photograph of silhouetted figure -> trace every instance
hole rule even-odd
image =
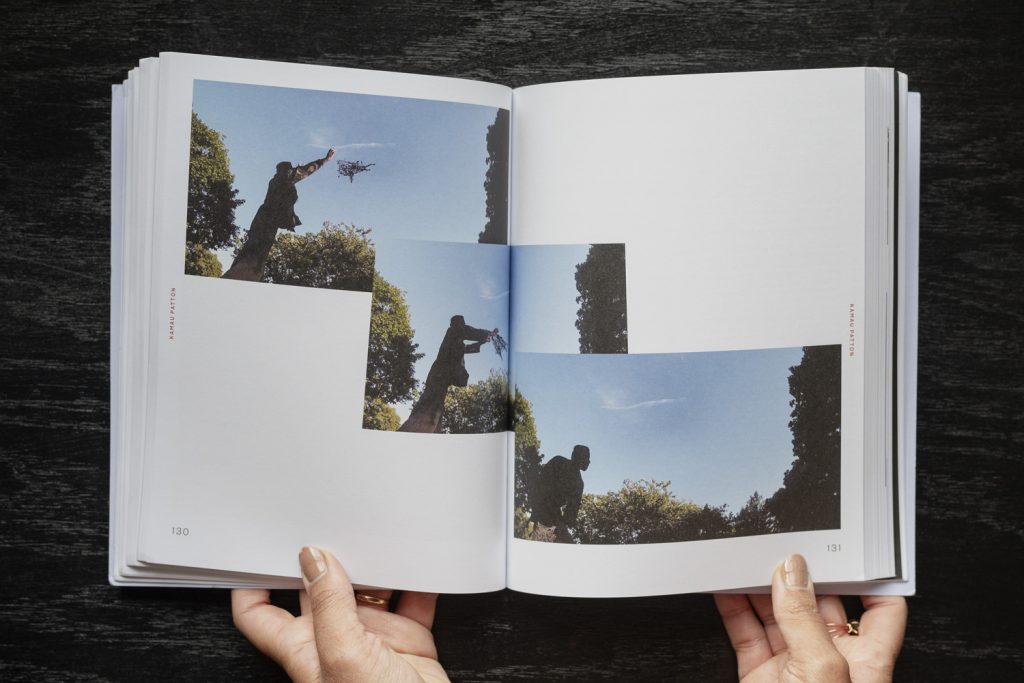
[[[582,500],[584,484],[581,472],[587,470],[590,464],[590,448],[583,445],[575,445],[570,459],[560,456],[554,456],[540,468],[535,487],[535,496],[532,518],[535,523],[534,535],[539,540],[553,540],[559,542],[573,542],[570,529],[575,527],[578,513]]]
[[[268,257],[276,239],[278,229],[293,231],[302,223],[293,208],[299,197],[295,184],[313,174],[335,155],[335,151],[332,147],[324,157],[295,167],[288,161],[278,162],[276,173],[269,182],[265,199],[254,217],[244,243],[235,258],[231,267],[223,274],[221,278],[252,281],[261,280]]]
[[[672,353],[610,354],[515,353],[514,359],[515,500],[514,537],[531,541],[602,545],[673,543],[840,528],[842,481],[842,346],[833,345]],[[599,467],[582,476],[591,458],[585,447],[575,449],[571,461],[558,456],[545,463],[541,445],[573,443],[579,439],[599,451]]]
[[[497,334],[498,330],[484,330],[467,325],[462,315],[456,315],[451,318],[449,327],[441,343],[437,356],[428,373],[421,396],[414,406],[408,418],[398,430],[405,432],[440,433],[446,395],[449,386],[466,387],[469,379],[469,374],[465,366],[464,356],[468,353],[479,353],[481,346]]]

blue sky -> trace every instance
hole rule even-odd
[[[304,163],[323,157],[331,146],[336,147],[336,157],[313,176],[297,184],[299,199],[294,209],[304,224],[297,231],[318,231],[324,221],[343,222],[373,228],[375,237],[475,242],[485,223],[486,131],[497,115],[494,108],[457,103],[196,80],[194,84],[193,109],[205,123],[223,134],[239,195],[246,202],[236,210],[236,222],[243,231],[248,229],[278,162]],[[367,172],[356,175],[353,182],[337,175],[336,163],[339,159],[377,164]],[[225,270],[230,264],[230,255],[220,254]]]
[[[514,343],[517,351],[579,354],[579,336],[575,324],[578,308],[576,301],[575,267],[586,259],[590,244],[578,245],[537,245],[512,247],[512,276],[516,288],[512,317]]]
[[[404,291],[419,352],[426,354],[416,365],[416,376],[421,382],[425,379],[453,315],[461,314],[470,326],[486,329],[498,328],[503,337],[508,338],[509,265],[508,246],[501,245],[432,242],[376,239],[376,268],[385,279]],[[470,384],[486,378],[492,369],[507,371],[508,353],[499,358],[490,344],[484,344],[479,354],[468,354],[465,358]],[[395,407],[403,419],[408,415],[411,405]]]
[[[620,488],[624,479],[671,480],[671,490],[680,499],[716,505],[725,503],[736,513],[755,490],[767,497],[781,485],[783,474],[792,462],[788,381],[789,369],[803,358],[801,348],[675,354],[648,354],[570,355],[515,353],[515,383],[531,403],[543,454],[569,456],[575,443],[589,445],[593,462],[583,475],[586,493],[602,493]]]

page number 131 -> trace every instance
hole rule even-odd
[[[831,553],[834,552],[841,552],[841,544],[837,543],[826,544],[826,551]]]

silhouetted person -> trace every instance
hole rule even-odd
[[[464,357],[466,353],[478,353],[483,343],[487,342],[497,330],[489,331],[467,325],[462,315],[456,315],[451,318],[449,327],[442,341],[436,358],[431,367],[425,382],[423,392],[405,422],[398,431],[413,432],[440,433],[444,407],[444,400],[449,386],[465,387],[468,383],[469,374],[465,366]]]
[[[536,484],[536,498],[533,502],[532,518],[534,522],[549,528],[549,530],[539,530],[541,534],[554,530],[555,539],[561,542],[571,541],[568,529],[575,526],[584,488],[581,472],[587,470],[590,463],[590,451],[587,446],[577,445],[573,448],[571,459],[567,459],[562,456],[555,456],[541,467]]]
[[[298,197],[295,184],[318,170],[334,156],[335,151],[332,147],[324,157],[300,166],[294,166],[285,160],[277,164],[277,172],[269,182],[266,197],[254,217],[244,243],[228,271],[223,274],[222,278],[253,281],[258,281],[262,278],[265,265],[279,229],[294,231],[301,222],[293,210]]]

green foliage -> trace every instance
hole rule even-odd
[[[213,277],[220,277],[223,271],[222,266],[217,256],[214,252],[202,245],[186,243],[185,266],[185,274]]]
[[[498,109],[494,123],[488,127],[486,142],[488,153],[487,163],[488,167],[483,185],[486,195],[486,213],[487,221],[483,231],[479,233],[478,242],[483,243],[506,244],[508,237],[508,195],[510,118],[508,109]]]
[[[200,249],[215,250],[229,246],[240,229],[235,223],[235,209],[244,202],[235,198],[238,191],[233,188],[234,177],[230,169],[230,162],[221,133],[209,127],[193,111],[192,120],[189,166],[186,243],[189,250]],[[204,267],[209,268],[209,259],[186,260],[186,274],[204,275],[208,273],[199,271]]]
[[[620,490],[601,495],[584,494],[577,520],[576,535],[578,542],[586,544],[628,544],[673,542],[725,537],[731,534],[730,519],[723,507],[699,506],[691,502],[678,500],[669,490],[670,482],[647,480],[636,481],[626,480]]]
[[[507,374],[493,369],[487,378],[465,387],[450,386],[445,399],[440,432],[461,434],[474,433],[490,433],[508,430],[508,413],[509,395]]]
[[[805,347],[802,362],[790,369],[791,417],[789,424],[792,434],[794,461],[784,477],[783,486],[767,501],[767,507],[776,520],[778,532],[840,528],[840,506],[841,348],[837,345],[827,346]]]
[[[575,281],[579,295],[576,299],[579,307],[575,325],[579,333],[580,353],[627,353],[626,283],[625,264],[625,244],[595,244],[590,247],[587,259],[576,267]]]
[[[722,538],[733,535],[732,518],[725,505],[717,506],[706,504],[695,514],[687,516],[680,527],[679,540],[702,540]]]
[[[264,272],[263,281],[275,283],[322,288],[370,292],[374,285],[375,248],[369,237],[370,230],[325,222],[320,232],[303,234],[287,233],[278,236],[269,254]]]
[[[532,504],[530,500],[530,492],[539,473],[543,457],[540,453],[540,441],[537,435],[535,422],[530,401],[522,394],[517,385],[511,406],[512,428],[515,433],[515,462],[514,505],[526,511],[532,511]]]
[[[736,535],[740,536],[757,535],[772,533],[776,531],[776,521],[767,506],[767,502],[756,490],[733,520],[733,527]]]
[[[522,539],[528,538],[532,529],[532,525],[529,514],[521,507],[516,507],[514,511],[514,537]]]
[[[363,428],[386,431],[397,431],[401,424],[401,420],[397,412],[392,406],[387,404],[376,398],[365,397],[364,403]]]
[[[375,400],[385,404],[392,404],[413,399],[417,384],[414,374],[415,363],[425,354],[415,352],[419,346],[413,342],[414,334],[403,292],[384,279],[379,273],[374,273],[368,351],[367,371],[365,395],[368,401]]]

